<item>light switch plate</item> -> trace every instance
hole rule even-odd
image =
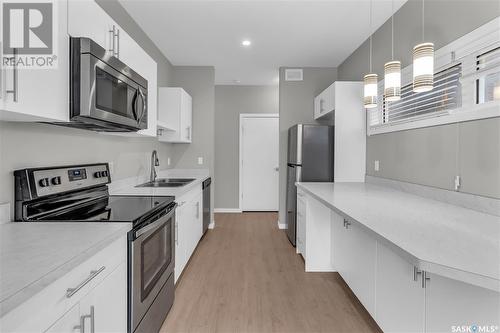
[[[203,165],[203,157],[198,157],[198,165]]]
[[[380,163],[379,160],[375,160],[374,163],[374,169],[375,171],[379,171],[380,167]]]

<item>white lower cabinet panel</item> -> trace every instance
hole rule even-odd
[[[468,327],[477,326],[476,330],[470,330],[470,332],[498,332],[500,325],[500,293],[434,274],[427,273],[426,275],[429,279],[426,283],[425,294],[426,332],[452,332],[454,327],[460,327],[464,326]],[[484,330],[486,326],[490,330]]]
[[[318,272],[333,271],[331,256],[331,210],[320,202],[307,196],[307,207],[305,220],[305,230],[302,231],[305,237],[305,254],[304,258],[305,262],[305,270],[308,272]]]
[[[415,274],[415,267],[385,245],[379,242],[377,246],[376,292],[376,320],[381,329],[385,332],[424,332],[424,322],[425,290],[422,286],[421,281],[421,274]]]
[[[80,324],[80,317],[79,304],[77,303],[55,323],[47,330],[43,333],[65,333],[80,332],[79,326]]]
[[[81,319],[85,321],[85,330],[81,330],[82,333],[87,332],[95,333],[116,332],[126,332],[127,328],[127,262],[122,262],[106,279],[80,300],[80,311]],[[93,326],[95,330],[89,330]]]

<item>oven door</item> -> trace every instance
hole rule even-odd
[[[79,115],[100,121],[114,124],[118,127],[122,127],[135,130],[147,128],[147,90],[142,87],[123,73],[117,70],[106,63],[90,54],[81,54],[81,73],[86,73],[82,76],[80,101],[81,105]]]
[[[129,331],[133,332],[141,321],[170,275],[173,274],[175,257],[175,237],[174,233],[175,219],[175,206],[170,212],[151,223],[140,229],[131,231],[132,235],[129,245],[129,257],[130,263],[129,270],[129,300],[130,304]]]

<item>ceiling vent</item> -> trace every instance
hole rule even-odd
[[[302,81],[303,79],[303,70],[301,69],[286,69],[285,72],[285,81]]]

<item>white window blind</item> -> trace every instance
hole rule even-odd
[[[480,75],[476,82],[476,103],[480,104],[496,100],[500,100],[500,46],[485,53],[478,55],[476,63],[476,72]]]

